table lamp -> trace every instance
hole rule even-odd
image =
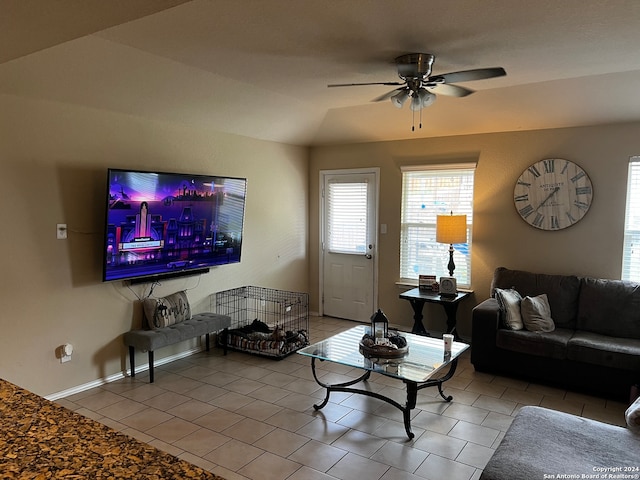
[[[452,278],[455,268],[453,257],[454,250],[453,245],[455,243],[467,243],[467,226],[466,215],[454,215],[451,212],[451,215],[438,215],[436,225],[436,242],[441,243],[449,244],[449,261],[448,266],[449,274]]]

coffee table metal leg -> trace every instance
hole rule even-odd
[[[315,362],[316,358],[314,356],[311,360],[312,373],[315,380],[318,384],[326,389],[326,394],[325,398],[321,404],[313,404],[315,410],[319,410],[323,408],[328,402],[330,395],[331,391],[352,391],[351,389],[347,389],[343,388],[367,380],[370,376],[371,372],[367,371],[360,377],[356,379],[351,381],[338,384],[326,384],[320,381],[317,376],[315,366]]]
[[[444,393],[442,387],[443,383],[452,378],[455,372],[457,367],[458,359],[456,358],[450,362],[448,372],[443,376],[436,379],[430,380],[424,383],[420,384],[417,388],[419,390],[428,387],[433,386],[437,386],[439,393],[444,400],[448,402],[451,402],[453,398],[451,395],[447,396]]]
[[[405,408],[402,409],[404,422],[405,430],[409,439],[413,439],[415,435],[412,431],[411,426],[411,410],[415,408],[417,400],[417,392],[418,390],[416,382],[405,381],[406,386],[407,390],[407,402]]]
[[[316,357],[312,357],[311,360],[312,373],[315,380],[319,385],[326,389],[326,395],[324,400],[319,404],[313,404],[314,410],[320,410],[328,403],[331,392],[343,392],[360,394],[382,400],[394,406],[403,412],[403,417],[405,430],[409,439],[413,439],[415,435],[412,431],[411,426],[411,411],[416,407],[418,390],[433,386],[437,386],[440,394],[445,401],[449,402],[454,398],[450,395],[446,397],[442,389],[442,384],[451,378],[455,372],[457,364],[457,358],[452,361],[448,372],[442,377],[418,384],[417,382],[407,380],[403,380],[406,386],[407,392],[407,400],[404,406],[390,398],[374,392],[350,387],[355,384],[366,380],[370,377],[371,371],[367,370],[364,374],[356,379],[347,382],[336,384],[328,384],[321,381],[317,375],[315,365]]]
[[[320,410],[327,404],[331,392],[343,392],[360,394],[382,400],[394,406],[403,412],[404,423],[407,434],[410,439],[414,438],[414,434],[411,430],[410,421],[410,410],[415,407],[417,392],[416,384],[414,382],[412,387],[408,387],[411,382],[407,383],[407,389],[408,395],[407,400],[407,404],[404,406],[392,399],[375,392],[349,387],[356,383],[366,380],[370,377],[371,371],[367,371],[364,375],[354,380],[338,384],[326,384],[318,379],[315,369],[315,357],[312,358],[312,370],[314,378],[318,384],[326,389],[326,396],[322,403],[313,405],[315,410]]]

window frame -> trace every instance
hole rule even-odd
[[[450,276],[446,266],[449,260],[449,245],[437,243],[435,238],[436,216],[444,214],[467,214],[467,244],[454,245],[454,260],[456,267],[454,275],[460,288],[469,288],[471,284],[471,267],[473,208],[476,162],[464,162],[465,163],[431,164],[401,166],[402,175],[399,280],[401,284],[418,285],[418,275]],[[448,178],[455,177],[458,172],[460,176],[456,184],[450,189],[431,190],[427,195],[418,190],[415,185],[422,181],[428,183],[424,178],[431,178],[433,182],[438,183],[437,177],[443,177],[438,181],[443,182]],[[415,212],[419,198],[432,200],[433,206],[429,211]],[[425,267],[431,271],[418,271],[411,275],[411,270],[418,268],[420,263],[433,265],[433,267]],[[420,249],[428,252],[421,261],[417,259]],[[419,194],[420,198],[412,194]],[[412,192],[406,189],[416,190]],[[413,202],[410,206],[407,202]],[[419,208],[425,208],[423,204]]]
[[[625,211],[625,215],[623,237],[623,251],[622,260],[621,279],[636,282],[640,282],[640,156],[633,156],[629,158]]]

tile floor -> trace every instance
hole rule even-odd
[[[464,480],[477,479],[520,407],[524,405],[539,405],[623,426],[625,405],[597,398],[523,381],[474,372],[467,351],[460,361],[456,374],[443,389],[454,397],[451,403],[443,402],[435,388],[421,390],[411,421],[415,437],[411,442],[406,437],[400,411],[380,400],[359,395],[333,393],[326,407],[316,412],[312,405],[324,398],[324,392],[312,378],[309,358],[294,354],[280,361],[237,352],[223,356],[219,348],[157,367],[155,384],[149,384],[147,372],[58,400],[60,404],[229,479],[291,480],[350,479],[387,480]],[[353,326],[354,322],[314,317],[310,321],[311,341],[315,342]],[[372,388],[401,401],[405,398],[401,382],[374,373],[369,381]],[[324,380],[335,383],[354,373],[350,368],[325,362],[318,369]]]

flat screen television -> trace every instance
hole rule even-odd
[[[103,281],[130,280],[134,283],[176,276],[205,273],[210,267],[240,262],[241,257],[246,190],[246,179],[229,177],[115,169],[109,169],[106,202],[106,215],[104,243]]]

